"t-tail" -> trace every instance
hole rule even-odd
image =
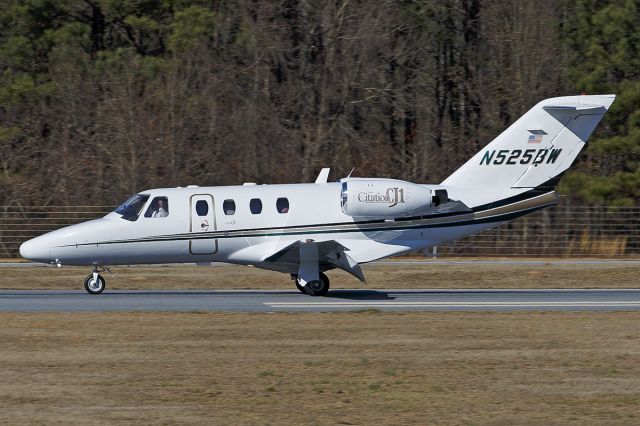
[[[615,99],[615,95],[583,95],[547,99],[537,104],[444,181],[442,185],[448,188],[451,194],[457,194],[469,207],[492,206],[511,200],[524,199],[552,192],[560,177],[572,164],[598,124]]]

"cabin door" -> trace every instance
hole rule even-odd
[[[214,208],[214,201],[212,196],[208,194],[191,195],[190,202],[190,231],[193,237],[189,243],[190,254],[200,255],[213,254],[217,252],[217,240],[209,236],[216,230],[216,226]]]

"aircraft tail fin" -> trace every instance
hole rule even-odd
[[[441,185],[449,187],[471,187],[482,193],[474,196],[475,204],[490,202],[542,186],[548,186],[552,190],[563,172],[567,170],[574,161],[593,131],[615,99],[615,95],[581,95],[546,99],[537,104],[444,181]]]

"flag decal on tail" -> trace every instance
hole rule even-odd
[[[533,134],[528,136],[528,143],[540,143],[542,140],[543,135],[539,134]]]
[[[532,143],[537,144],[541,143],[544,135],[547,133],[542,130],[527,130],[531,133],[528,137],[528,143]]]

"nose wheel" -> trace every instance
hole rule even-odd
[[[92,273],[85,278],[84,284],[85,290],[90,294],[99,294],[103,292],[105,288],[105,279],[98,273],[98,269],[99,268],[95,267]]]

